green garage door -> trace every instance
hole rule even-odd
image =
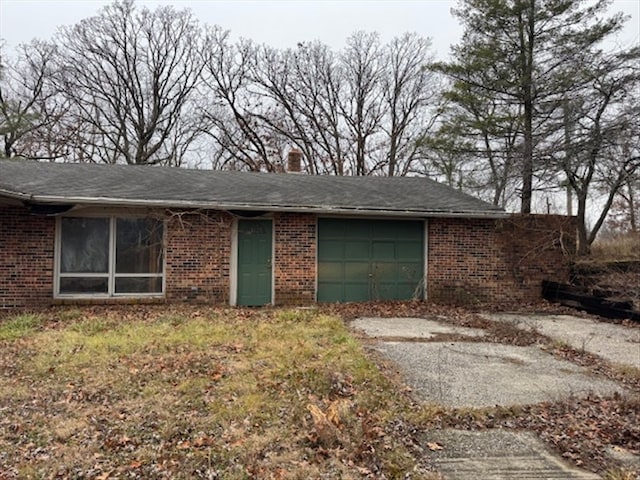
[[[319,219],[318,224],[318,302],[335,302],[381,300],[404,300],[413,298],[416,294],[422,298],[422,279],[424,272],[424,223],[419,221]]]

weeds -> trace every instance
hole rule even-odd
[[[43,318],[38,315],[32,314],[24,314],[7,319],[0,323],[0,340],[14,340],[28,335],[41,326],[43,322]]]
[[[545,338],[540,333],[535,325],[527,325],[526,330],[517,324],[507,321],[494,321],[487,327],[487,338],[500,343],[522,346],[527,346],[537,343],[544,342]]]
[[[614,374],[616,374],[629,381],[640,385],[640,368],[627,365],[614,365],[613,370]]]

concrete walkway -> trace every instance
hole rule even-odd
[[[500,430],[478,431],[467,431],[449,429],[427,433],[425,442],[427,455],[434,463],[437,469],[448,480],[600,480],[598,475],[573,468],[547,451],[543,443],[534,435],[528,432],[515,432]],[[432,451],[429,445],[438,447]]]
[[[588,352],[599,356],[613,363],[640,368],[640,328],[635,328],[566,315],[512,314],[483,314],[484,317],[491,320],[506,321],[525,329],[535,329],[541,333],[557,341],[566,343],[576,350]]]

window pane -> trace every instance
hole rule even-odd
[[[74,218],[66,217],[61,219],[61,255],[60,272],[65,273],[106,273],[108,269],[109,229],[109,218]]]
[[[162,273],[162,249],[163,223],[154,219],[142,218],[127,219],[120,217],[117,221],[116,244],[116,273]]]
[[[115,279],[115,293],[119,294],[136,293],[162,293],[162,277],[120,277]]]
[[[60,294],[93,294],[102,293],[106,294],[108,291],[108,278],[94,277],[60,277]]]

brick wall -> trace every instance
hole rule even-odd
[[[567,283],[569,279],[571,261],[576,249],[576,239],[577,223],[576,218],[557,215],[514,215],[496,222],[495,231],[499,257],[498,269],[502,274],[502,281],[501,290],[495,295],[498,300],[532,301],[541,299],[541,283],[544,279]],[[502,289],[513,292],[507,295],[502,293]]]
[[[541,298],[541,280],[546,279],[564,282],[569,278],[569,256],[575,249],[576,218],[544,215],[514,215],[501,220],[467,219],[430,219],[428,242],[428,298],[433,301],[452,303],[501,302],[531,302]]]
[[[168,301],[181,301],[219,303],[228,303],[230,288],[230,265],[232,233],[231,229],[232,219],[231,215],[221,212],[209,212],[187,213],[180,215],[173,215],[169,218],[166,235],[166,297]]]
[[[316,274],[316,235],[317,221],[315,215],[307,214],[281,213],[274,216],[275,242],[274,275],[275,304],[306,304],[315,302]]]
[[[543,279],[567,281],[569,273],[567,252],[571,252],[575,241],[575,219],[559,216],[533,216],[512,216],[502,220],[467,219],[430,219],[428,223],[428,300],[442,302],[474,303],[479,301],[522,302],[540,299],[540,284]],[[232,242],[232,216],[222,212],[200,212],[169,216],[166,235],[166,300],[228,304],[230,289],[230,265]],[[0,206],[0,308],[28,307],[51,304],[53,300],[55,218],[30,215],[25,208]],[[274,215],[274,287],[276,304],[306,304],[314,302],[316,283],[316,217],[310,214],[281,213]]]
[[[30,215],[28,211],[21,207],[0,206],[0,309],[9,308],[25,308],[51,303],[53,291],[53,285],[55,222],[55,218]]]
[[[493,295],[498,279],[494,273],[497,253],[494,237],[494,220],[434,218],[428,220],[427,287],[427,299],[434,301],[465,303],[475,300],[486,300]]]

